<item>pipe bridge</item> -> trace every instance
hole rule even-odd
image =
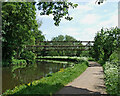
[[[39,53],[41,51],[64,51],[65,49],[65,51],[69,50],[74,51],[86,51],[91,50],[91,49],[93,45],[94,41],[41,41],[40,40],[39,45],[26,45],[26,48],[24,49],[31,50],[35,53]]]

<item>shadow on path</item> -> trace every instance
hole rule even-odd
[[[95,62],[89,61],[89,67],[100,67],[101,65],[99,63]]]
[[[89,67],[87,68],[85,72],[84,72],[78,77],[74,80],[68,84],[63,88],[56,93],[57,94],[63,94],[62,96],[64,96],[64,94],[68,94],[68,95],[71,94],[78,94],[82,96],[84,96],[84,94],[87,96],[89,96],[89,94],[93,96],[102,96],[100,95],[105,94],[107,95],[106,91],[105,88],[106,90],[104,83],[104,75],[102,67],[99,63],[90,61],[89,63]]]
[[[81,95],[79,94],[84,95],[85,94],[87,96],[87,94],[92,94],[92,96],[95,96],[94,94],[98,94],[96,96],[97,96],[101,93],[99,92],[97,92],[91,91],[85,88],[79,88],[71,86],[65,86],[62,90],[56,93],[57,94],[63,94],[62,96],[64,96],[64,94],[71,94],[70,93],[74,94],[78,94]]]

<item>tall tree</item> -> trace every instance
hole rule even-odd
[[[110,56],[114,51],[114,49],[115,51],[118,47],[120,36],[119,37],[120,31],[120,29],[119,29],[116,27],[117,28],[105,29],[102,28],[100,32],[99,31],[95,37],[95,40],[93,50],[92,54],[93,52],[93,57],[97,60],[98,60],[102,63],[103,63],[108,60],[108,59]]]
[[[16,58],[19,58],[21,52],[23,51],[24,45],[31,44],[38,44],[38,41],[44,39],[44,36],[42,35],[37,35],[42,33],[39,31],[38,30],[38,25],[36,20],[35,11],[36,10],[35,5],[37,3],[33,2],[3,2],[2,7],[2,26],[2,30],[3,38],[2,36],[3,46],[2,45],[3,53],[3,61],[6,60],[11,61],[12,57],[15,55]],[[75,4],[68,2],[39,2],[38,5],[39,6],[38,9],[44,12],[41,12],[41,15],[47,15],[51,14],[54,16],[53,20],[55,21],[55,25],[58,26],[62,17],[65,16],[65,19],[70,20],[73,18],[69,16],[68,10],[70,6],[74,8],[77,7],[77,4]],[[7,0],[9,1],[11,0]]]
[[[37,13],[35,13],[36,7],[35,9],[34,1],[33,3],[25,2],[3,2],[2,5],[2,42],[3,40],[2,48],[3,56],[2,54],[3,58],[3,62],[4,60],[8,60],[11,61],[12,57],[12,56],[16,55],[16,58],[18,58],[23,49],[25,44],[28,44],[29,41],[29,44],[34,44],[35,42],[35,40],[34,33],[38,31],[38,30],[37,26],[38,27],[35,14]]]
[[[62,47],[55,47],[59,49],[67,49],[69,50],[58,50],[56,49],[56,51],[51,51],[47,54],[51,55],[56,55],[65,56],[63,55],[70,56],[75,55],[80,56],[81,52],[79,51],[72,51],[71,53],[71,50],[68,49],[74,49],[76,47],[65,47],[67,45],[67,46],[71,46],[72,44],[72,46],[76,45],[80,45],[82,44],[78,43],[73,42],[75,43],[71,42],[63,42],[65,43],[61,42],[54,42],[50,44],[54,45],[58,45]],[[67,35],[63,36],[64,35],[59,35],[59,36],[52,38],[51,42],[52,41],[78,41],[76,39],[71,36]],[[65,46],[63,47],[61,46]],[[57,54],[55,54],[55,53],[56,53]]]

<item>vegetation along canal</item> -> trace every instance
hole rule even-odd
[[[2,74],[3,78],[2,76],[2,86],[3,90],[1,91],[5,92],[8,89],[12,89],[16,86],[22,84],[28,84],[28,83],[41,78],[47,76],[47,74],[52,73],[54,73],[58,71],[62,68],[65,68],[70,66],[69,62],[68,64],[61,63],[57,63],[49,62],[41,61],[39,62],[35,63],[37,64],[28,65],[28,66],[24,68],[20,68],[13,71],[13,67],[12,66],[10,67],[3,67]]]

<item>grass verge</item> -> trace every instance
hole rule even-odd
[[[60,72],[52,73],[52,74],[47,76],[47,77],[42,78],[42,79],[31,82],[31,83],[18,86],[17,86],[12,90],[8,90],[2,95],[6,95],[21,94],[53,94],[55,93],[67,84],[72,81],[76,78],[82,73],[85,71],[88,66],[88,62],[84,60],[82,62],[78,62],[80,63],[73,65],[75,66],[69,67],[68,68],[58,71]]]
[[[56,63],[59,64],[57,63],[64,64],[76,64],[74,62],[62,61],[50,60],[40,59],[39,61],[38,59],[38,63],[40,61],[41,62],[42,61],[47,62]]]

